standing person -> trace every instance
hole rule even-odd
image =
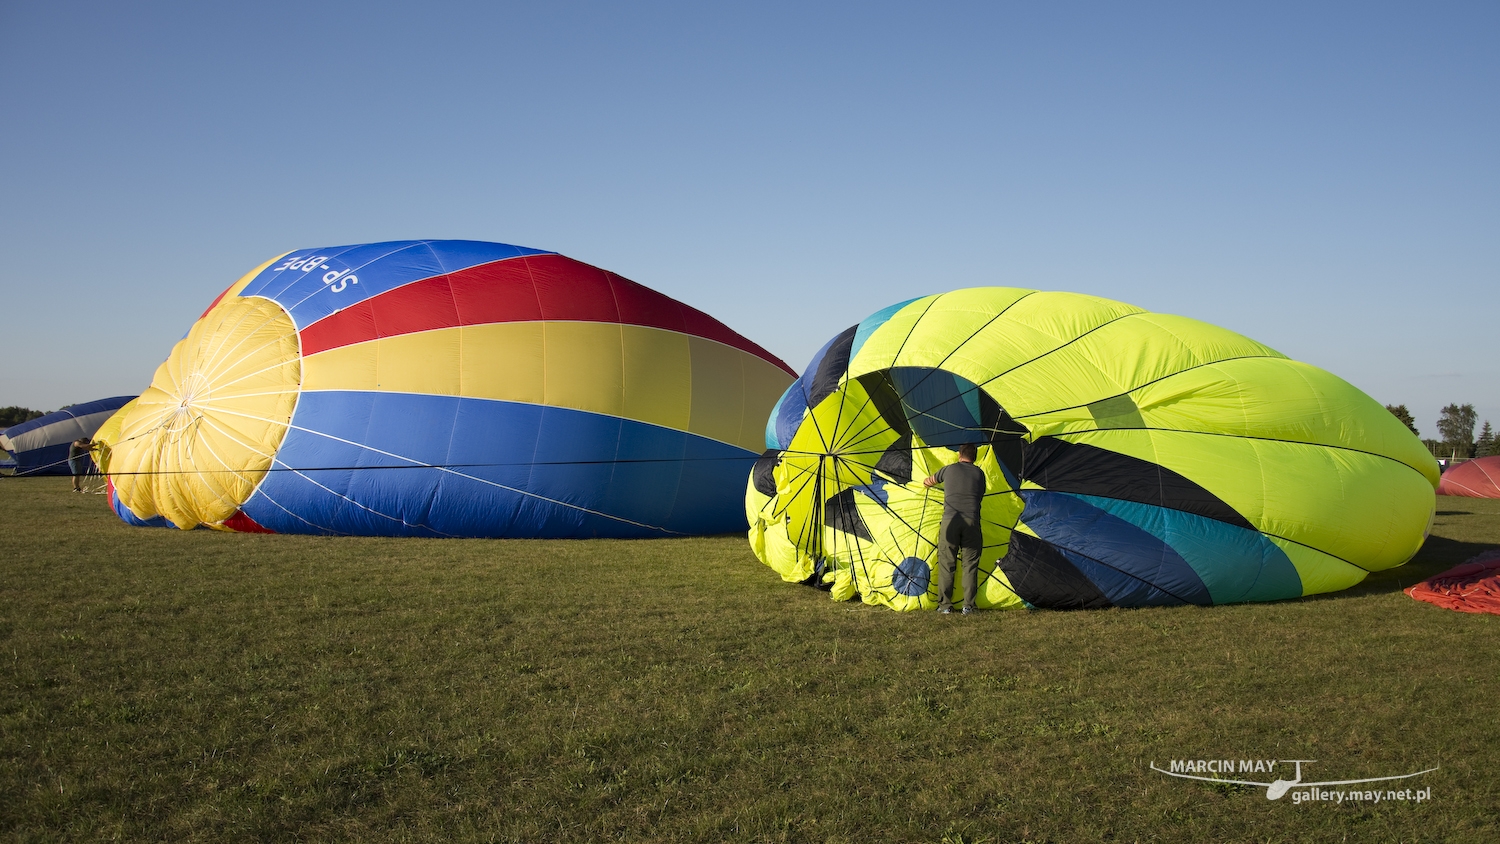
[[[92,443],[90,438],[85,437],[74,440],[69,446],[68,463],[72,476],[73,492],[83,492],[81,484],[84,475],[88,474],[92,461],[91,455]]]
[[[974,613],[978,587],[978,564],[983,542],[980,514],[986,483],[984,471],[975,465],[977,447],[966,442],[958,447],[958,462],[943,467],[924,480],[924,486],[932,487],[940,483],[944,485],[944,509],[941,522],[939,541],[938,613],[952,613],[951,601],[957,552],[961,549],[963,558],[963,614]]]

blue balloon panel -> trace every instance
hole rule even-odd
[[[557,407],[446,396],[348,391],[304,392],[273,468],[241,510],[261,526],[279,532],[399,536],[586,537],[601,536],[654,537],[727,533],[746,529],[740,500],[744,478],[757,457],[753,452],[687,433],[615,417]]]

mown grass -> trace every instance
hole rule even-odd
[[[1414,562],[1337,596],[1277,604],[1071,613],[904,614],[828,601],[823,593],[779,582],[738,537],[642,542],[430,541],[240,535],[127,528],[63,478],[0,481],[0,831],[7,841],[1164,841],[1500,841],[1495,617],[1457,614],[1413,601],[1398,590],[1500,542],[1500,502],[1442,498],[1434,536]],[[1379,777],[1442,766],[1410,784],[1433,789],[1429,803],[1332,804],[1267,801],[1264,791],[1167,778],[1147,764],[1198,758],[1314,759],[1308,779]]]

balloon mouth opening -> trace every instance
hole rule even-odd
[[[976,446],[978,461],[989,468],[987,540],[999,550],[1015,527],[1023,507],[1014,478],[1028,432],[982,387],[954,373],[930,367],[894,367],[847,378],[808,409],[806,419],[784,449],[771,449],[761,456],[751,478],[757,490],[771,498],[763,511],[770,521],[785,524],[790,541],[822,570],[817,580],[853,573],[869,588],[900,604],[929,601],[934,584],[932,571],[938,520],[943,511],[941,490],[926,487],[924,479],[954,459],[953,452],[965,445]]]

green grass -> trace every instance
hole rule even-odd
[[[645,542],[405,540],[260,536],[126,528],[97,497],[72,495],[65,479],[0,480],[0,839],[12,841],[1227,841],[1500,841],[1500,676],[1495,657],[1500,618],[1457,614],[1413,601],[1398,590],[1500,542],[1500,502],[1444,498],[1433,537],[1416,561],[1336,596],[1275,604],[1063,613],[904,614],[828,601],[825,594],[777,581],[738,537]],[[1376,777],[1442,767],[1401,787],[1431,787],[1430,803],[1331,804],[1266,800],[1264,791],[1167,778],[1147,766],[1195,758],[1314,759],[1308,779]]]

